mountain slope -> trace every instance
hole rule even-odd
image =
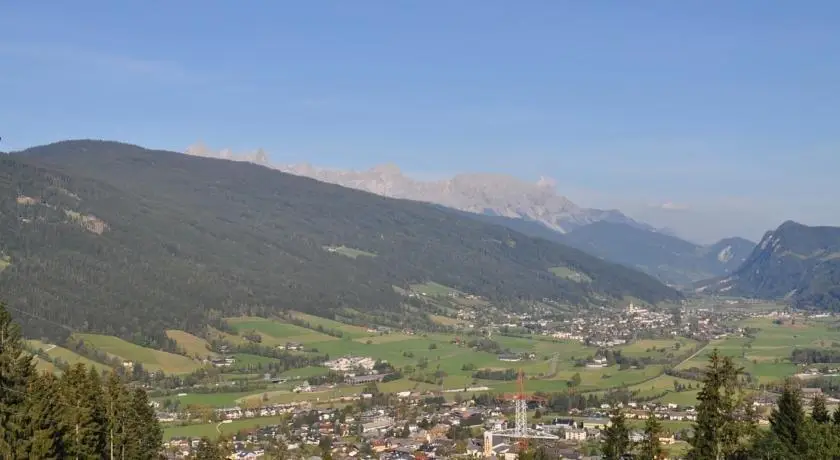
[[[28,331],[49,337],[57,334],[55,323],[159,344],[164,328],[194,331],[220,315],[261,313],[286,308],[326,315],[360,315],[379,320],[405,321],[402,300],[390,286],[431,280],[493,299],[539,299],[547,297],[582,306],[604,296],[632,296],[652,302],[679,298],[679,294],[640,272],[604,262],[578,250],[537,239],[421,203],[391,199],[291,175],[249,163],[202,158],[104,141],[69,141],[33,148],[0,160],[0,248],[11,262],[0,275],[0,288],[11,306],[45,317],[54,323],[27,321]],[[551,275],[549,268],[565,265],[592,278],[592,283],[579,283]],[[347,258],[323,248],[341,245],[373,253],[375,257]]]
[[[727,238],[709,246],[700,246],[666,234],[617,223],[597,222],[578,228],[566,234],[553,231],[540,222],[524,219],[469,213],[464,212],[463,215],[486,222],[505,226],[526,235],[575,247],[603,259],[640,270],[672,285],[689,286],[698,281],[730,273],[739,267],[756,245],[743,238]]]
[[[772,232],[767,232],[744,263],[730,276],[699,283],[697,290],[701,292],[761,298],[788,298],[795,306],[824,308],[840,311],[840,228],[823,226],[815,227],[807,226],[788,220]]]
[[[627,225],[604,222],[597,222],[577,229],[563,236],[563,242],[605,259],[642,270],[668,283],[679,285],[690,285],[696,281],[725,274],[737,268],[753,248],[754,244],[741,238],[729,238],[709,246],[701,246],[666,234],[635,228]]]
[[[558,232],[564,233],[580,226],[599,221],[623,223],[640,228],[654,229],[643,223],[637,222],[616,210],[604,210],[581,208],[556,192],[553,180],[544,177],[535,183],[526,182],[504,174],[461,174],[445,180],[429,181],[416,180],[404,175],[395,164],[379,165],[365,171],[341,170],[317,168],[309,164],[285,165],[268,165],[266,152],[259,150],[251,154],[236,155],[227,149],[216,153],[199,143],[188,148],[185,153],[189,155],[257,163],[289,173],[394,198],[408,199],[443,205],[455,209],[473,213],[537,221]]]
[[[564,233],[583,225],[602,220],[623,223],[648,228],[645,224],[639,223],[615,210],[582,209],[555,191],[553,181],[542,177],[537,183],[528,183],[503,174],[459,174],[450,179],[426,182],[414,180],[402,174],[398,167],[391,165],[378,166],[366,171],[348,171],[321,169],[306,165],[294,165],[278,168],[287,172],[395,198],[402,198],[439,204],[463,211],[512,218],[523,218],[540,222],[553,230]]]

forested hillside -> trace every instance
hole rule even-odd
[[[605,262],[574,249],[525,236],[500,226],[484,224],[422,203],[390,199],[275,171],[257,165],[196,157],[103,141],[66,141],[7,156],[0,163],[0,234],[5,268],[0,276],[0,288],[11,307],[48,318],[53,324],[28,317],[21,318],[30,334],[51,337],[61,333],[55,324],[121,336],[142,344],[161,345],[164,327],[194,331],[221,315],[266,313],[286,308],[329,316],[339,311],[346,315],[374,315],[402,320],[402,299],[391,287],[430,280],[493,299],[552,299],[583,306],[597,296],[634,296],[651,302],[679,298],[679,294],[642,273]],[[594,280],[583,284],[554,276],[548,269],[566,265]],[[348,258],[323,248],[342,245],[372,253],[373,257]]]
[[[789,299],[797,307],[813,307],[840,311],[840,227],[807,226],[788,220],[774,231],[767,232],[753,252],[732,276],[706,281],[698,284],[698,292],[765,298]]]
[[[706,246],[698,245],[673,236],[624,223],[601,221],[578,227],[565,234],[554,231],[538,221],[483,214],[460,212],[464,215],[481,221],[505,226],[523,234],[574,247],[608,261],[621,264],[647,273],[666,283],[682,286],[690,286],[694,282],[733,272],[748,256],[755,244],[745,239],[736,237],[724,239],[712,245]]]

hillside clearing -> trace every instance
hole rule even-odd
[[[30,346],[47,354],[50,358],[60,360],[72,366],[79,363],[86,365],[84,366],[92,367],[101,372],[108,371],[112,369],[105,365],[92,360],[70,350],[59,346],[48,344],[38,340],[28,340]]]
[[[91,346],[108,354],[123,360],[141,364],[146,370],[154,372],[159,370],[167,374],[184,374],[192,372],[202,367],[201,363],[184,356],[144,347],[131,343],[116,337],[96,334],[84,334],[80,333],[74,335]]]
[[[166,336],[175,341],[184,351],[187,355],[195,359],[214,358],[218,356],[215,352],[210,351],[210,344],[204,339],[180,330],[166,330]]]

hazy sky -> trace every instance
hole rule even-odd
[[[506,172],[532,181],[545,174],[557,180],[558,190],[582,205],[619,208],[633,216],[673,228],[686,237],[704,241],[735,234],[754,238],[789,218],[812,224],[840,224],[840,201],[835,179],[840,167],[840,1],[488,1],[362,1],[81,1],[73,2],[9,2],[0,8],[0,144],[4,151],[67,138],[104,138],[180,150],[200,139],[211,146],[247,150],[264,147],[275,163],[306,161],[323,166],[364,168],[390,161],[417,175],[441,176],[470,171]]]

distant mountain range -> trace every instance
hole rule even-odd
[[[702,246],[680,239],[667,229],[658,229],[633,219],[616,210],[603,210],[580,207],[557,192],[553,180],[544,177],[533,183],[502,174],[460,174],[445,180],[422,181],[409,178],[395,165],[382,165],[363,171],[318,168],[308,164],[286,165],[268,165],[266,153],[261,150],[239,156],[226,149],[216,153],[200,143],[188,148],[185,153],[258,163],[293,174],[389,197],[429,202],[464,212],[467,216],[494,223],[528,234],[575,247],[604,259],[644,271],[671,285],[688,286],[697,281],[731,273],[748,255],[755,243],[739,238],[728,238],[710,246]]]
[[[582,208],[556,192],[553,180],[542,178],[532,184],[504,174],[460,174],[448,179],[432,181],[418,181],[404,175],[396,165],[381,165],[365,171],[347,171],[316,168],[308,164],[277,167],[282,171],[394,198],[408,199],[439,204],[456,209],[473,213],[525,219],[536,221],[557,232],[566,233],[582,226],[599,221],[622,223],[635,227],[653,230],[649,225],[638,222],[616,210],[606,210]]]
[[[582,208],[556,192],[554,181],[544,177],[534,183],[526,182],[505,174],[459,174],[449,179],[430,181],[415,180],[403,174],[398,166],[392,164],[380,165],[365,171],[343,170],[320,168],[308,164],[280,165],[269,165],[265,152],[261,150],[244,154],[236,154],[227,149],[216,152],[199,143],[189,147],[185,152],[190,155],[220,158],[258,163],[289,173],[393,198],[406,199],[438,204],[466,212],[537,221],[557,232],[566,233],[574,229],[594,222],[603,221],[622,223],[649,230],[656,230],[649,225],[636,221],[617,210],[606,210]]]
[[[708,246],[699,245],[662,233],[643,229],[625,224],[602,221],[579,227],[566,234],[561,234],[547,228],[539,222],[520,219],[465,213],[480,220],[505,226],[525,234],[571,246],[610,261],[641,270],[671,285],[690,288],[695,282],[731,273],[744,262],[756,244],[741,237],[727,238]]]
[[[763,298],[786,299],[797,307],[815,307],[840,311],[840,228],[824,226],[807,226],[788,220],[773,231],[767,232],[742,265],[729,276],[698,283],[696,291],[702,293]]]

